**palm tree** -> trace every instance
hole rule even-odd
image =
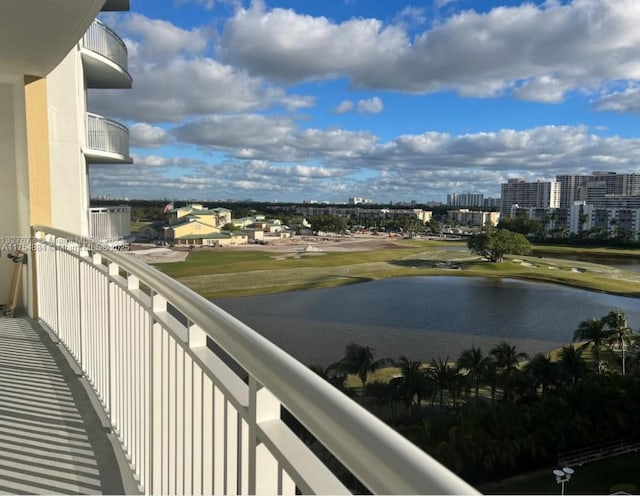
[[[610,334],[604,329],[605,323],[604,319],[590,319],[580,323],[579,328],[574,333],[574,341],[587,341],[582,347],[583,348],[589,343],[593,344],[595,364],[597,372],[600,373],[600,349],[603,342]]]
[[[489,357],[483,356],[481,349],[473,347],[469,350],[464,350],[461,354],[457,362],[459,368],[467,370],[468,374],[471,375],[474,381],[476,399],[479,399],[479,388],[480,382],[487,368]]]
[[[309,366],[310,371],[311,370],[328,382],[341,391],[346,392],[345,389],[344,383],[346,379],[346,375],[337,371],[334,367],[330,365],[331,366],[325,368],[317,364],[313,364]]]
[[[561,369],[564,375],[569,377],[573,387],[577,386],[579,381],[584,375],[587,369],[587,365],[583,358],[580,356],[580,352],[573,346],[566,346],[561,349],[560,361]]]
[[[541,395],[544,399],[548,388],[556,383],[558,378],[558,374],[557,365],[550,360],[549,356],[537,353],[525,367],[526,373],[533,379],[534,390],[541,386],[542,390]]]
[[[516,347],[505,342],[502,342],[491,350],[491,354],[496,362],[496,366],[501,369],[505,388],[503,398],[511,398],[511,384],[514,373],[517,371],[520,360],[524,360],[528,359],[528,354],[524,352],[517,352]]]
[[[602,318],[610,333],[610,338],[620,345],[622,353],[622,375],[624,376],[626,372],[626,358],[625,353],[626,351],[625,346],[630,336],[633,332],[629,326],[625,315],[620,309],[610,311],[606,316]]]
[[[391,364],[392,360],[385,358],[376,360],[374,357],[374,349],[369,346],[364,346],[351,342],[346,346],[345,355],[340,361],[330,367],[331,369],[348,374],[354,374],[358,376],[362,383],[362,389],[363,399],[366,400],[366,384],[369,373],[373,372],[383,367]]]
[[[414,361],[409,359],[405,356],[401,356],[396,364],[399,369],[402,376],[402,382],[400,386],[402,397],[406,406],[413,411],[412,407],[419,407],[425,394],[429,390],[428,378],[424,370],[420,361]]]
[[[439,356],[437,360],[432,359],[430,368],[428,373],[435,383],[439,391],[440,409],[443,409],[443,393],[444,389],[450,389],[455,381],[456,372],[448,363],[449,357],[446,358],[444,362]]]

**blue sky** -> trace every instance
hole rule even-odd
[[[103,14],[101,19],[121,35],[129,49],[129,67],[135,83],[131,90],[90,90],[89,109],[124,122],[130,129],[134,165],[91,165],[91,194],[116,197],[218,200],[297,201],[308,200],[344,202],[351,196],[367,197],[379,202],[444,201],[448,192],[472,192],[499,197],[500,183],[517,176],[529,180],[553,180],[557,174],[599,171],[638,172],[640,168],[640,29],[640,4],[637,0],[509,1],[435,0],[411,3],[397,0],[257,1],[227,0],[131,0],[131,12]]]

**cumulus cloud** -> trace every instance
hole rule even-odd
[[[259,116],[248,119],[243,115],[226,120],[216,117],[210,122],[194,123],[193,129],[184,128],[185,138],[222,153],[227,157],[212,163],[202,160],[170,159],[154,155],[134,157],[135,166],[92,166],[90,175],[92,191],[111,195],[127,190],[132,198],[137,191],[141,198],[172,196],[182,191],[177,198],[221,198],[288,199],[319,198],[343,202],[353,191],[362,191],[379,201],[414,199],[421,201],[441,197],[453,190],[468,189],[499,197],[499,184],[515,176],[529,181],[554,179],[557,174],[589,173],[595,170],[636,171],[640,158],[640,138],[626,139],[615,136],[598,136],[584,126],[545,126],[524,130],[503,129],[499,131],[458,135],[432,132],[402,135],[388,142],[379,142],[379,138],[367,133],[355,133],[337,129],[321,130],[296,130],[293,122],[284,120],[278,122]],[[251,135],[259,136],[265,133],[259,144],[252,143]],[[172,170],[179,166],[185,171],[177,177]],[[297,161],[287,161],[295,157],[303,157]]]
[[[175,4],[180,6],[181,5],[192,3],[192,4],[199,5],[206,9],[207,10],[212,10],[216,4],[216,0],[174,0]]]
[[[592,102],[593,107],[597,110],[606,111],[636,113],[640,113],[640,87],[630,87],[623,91],[610,93]]]
[[[376,57],[383,66],[387,66],[395,56],[408,42],[405,32],[401,28],[394,26],[385,27],[381,21],[374,19],[352,19],[337,25],[325,17],[315,17],[298,14],[292,10],[279,8],[267,11],[262,3],[254,2],[251,8],[238,10],[234,17],[227,20],[218,48],[218,53],[224,60],[243,65],[253,74],[268,77],[274,80],[293,82],[306,80],[331,78],[358,70],[358,66],[368,67]]]
[[[129,49],[129,69],[133,76],[134,82],[132,90],[89,90],[89,106],[94,111],[121,119],[154,123],[179,121],[194,115],[217,113],[254,111],[275,107],[282,107],[290,111],[295,111],[315,105],[315,98],[310,96],[289,94],[282,88],[269,84],[259,77],[252,77],[242,70],[215,60],[210,54],[210,33],[205,29],[184,30],[166,21],[150,19],[139,14],[131,14],[123,16],[111,16],[108,21],[124,37]]]
[[[159,147],[168,144],[171,140],[170,136],[163,128],[152,126],[146,123],[136,123],[129,128],[130,145],[136,147]]]
[[[132,13],[125,15],[108,15],[108,22],[125,40],[129,46],[133,47],[133,53],[129,54],[147,62],[164,60],[179,55],[195,55],[204,53],[209,45],[209,34],[206,30],[198,28],[187,30],[181,28],[168,21],[157,19],[152,19],[137,13]],[[140,44],[135,40],[143,40]]]
[[[243,66],[252,74],[289,82],[347,77],[354,86],[419,93],[452,90],[466,96],[485,97],[501,95],[516,89],[516,96],[543,102],[560,101],[569,89],[595,90],[608,81],[624,79],[640,79],[640,61],[636,55],[640,47],[640,3],[634,0],[575,0],[571,3],[549,2],[539,5],[528,3],[512,7],[497,7],[483,14],[467,10],[439,22],[412,39],[401,25],[385,25],[377,19],[353,19],[338,23],[325,18],[298,14],[292,10],[279,8],[268,10],[259,2],[246,9],[241,9],[225,24],[218,51],[224,59]]]
[[[341,188],[339,181],[346,176],[345,170],[322,167],[312,167],[301,165],[285,167],[258,160],[242,162],[227,161],[213,165],[202,164],[177,177],[161,167],[129,166],[116,167],[114,171],[102,165],[92,165],[90,177],[92,190],[114,196],[120,196],[125,189],[132,198],[157,198],[166,197],[178,199],[193,198],[208,200],[222,199],[240,196],[263,200],[271,200],[280,195],[284,197],[296,194],[303,190],[313,195],[317,195]]]
[[[382,101],[379,97],[375,97],[365,100],[359,100],[358,105],[358,112],[365,114],[376,114],[381,112],[384,107]]]
[[[350,100],[343,100],[339,105],[334,108],[334,113],[339,114],[343,114],[352,111],[354,107],[354,103]]]
[[[337,158],[347,159],[356,157],[374,148],[378,138],[366,131],[356,132],[337,129],[322,130],[314,129],[300,130],[293,120],[280,117],[272,117],[256,114],[239,114],[235,115],[213,116],[204,117],[176,127],[172,132],[180,141],[197,145],[211,150],[222,151],[235,158],[268,160],[280,162],[293,162],[307,160],[314,157]]]

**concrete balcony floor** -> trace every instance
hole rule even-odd
[[[69,360],[63,347],[35,322],[29,319],[0,317],[0,494],[129,494],[139,492],[115,436],[110,430],[108,420],[74,362]]]

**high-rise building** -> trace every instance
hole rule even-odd
[[[484,203],[484,198],[483,194],[471,193],[452,193],[447,195],[447,206],[472,207],[483,207]]]
[[[640,195],[640,174],[595,171],[590,175],[557,175],[555,180],[561,184],[560,208],[570,209],[575,201],[584,201],[591,203],[597,199],[602,198],[606,195]]]
[[[512,206],[516,205],[526,208],[558,208],[560,201],[560,183],[556,182],[545,182],[541,181],[533,182],[527,182],[521,179],[509,179],[507,183],[501,184],[501,195],[500,212],[501,216],[510,217],[512,210]]]
[[[622,195],[629,196],[640,195],[640,174],[595,171],[591,174],[583,175],[575,175],[569,174],[556,176],[556,181],[561,184],[560,203],[560,208],[558,212],[558,224],[569,227],[570,222],[570,213],[576,201],[584,202],[588,204],[594,204],[600,202],[610,195]]]

